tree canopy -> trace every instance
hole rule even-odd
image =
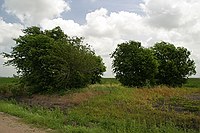
[[[158,66],[157,60],[154,57],[150,49],[149,49],[142,47],[140,42],[130,41],[118,45],[118,46],[114,52],[112,53],[111,57],[114,58],[113,61],[113,70],[116,75],[116,77],[123,85],[128,86],[135,86],[139,87],[147,85],[151,85],[154,84],[154,76],[156,75]]]
[[[149,85],[154,85],[154,83],[161,86],[161,84],[169,86],[180,86],[187,81],[188,77],[196,73],[195,68],[195,62],[189,58],[190,54],[191,54],[186,48],[182,47],[176,47],[172,44],[164,42],[156,43],[152,48],[146,48],[142,47],[140,42],[130,41],[118,45],[118,46],[111,56],[113,58],[113,70],[116,75],[116,77],[123,85],[130,86],[137,86],[137,87]]]
[[[159,67],[158,68],[159,72],[157,73],[156,78],[157,84],[163,84],[171,86],[181,86],[187,81],[188,77],[194,74],[196,74],[195,67],[195,63],[193,59],[192,61],[189,57],[191,53],[186,48],[182,47],[176,47],[172,44],[165,42],[162,41],[162,42],[157,43],[151,48],[159,63]]]
[[[20,80],[22,84],[31,89],[31,91],[36,92],[51,90],[55,91],[61,89],[82,87],[92,83],[98,82],[106,68],[105,67],[101,57],[96,55],[94,51],[92,51],[89,45],[83,45],[83,38],[79,37],[70,37],[64,34],[60,27],[55,27],[54,29],[42,31],[39,27],[34,26],[23,30],[24,35],[16,39],[14,39],[17,45],[13,48],[11,53],[3,53],[4,57],[8,57],[10,59],[4,64],[8,65],[12,65],[16,67],[18,72],[21,76]]]

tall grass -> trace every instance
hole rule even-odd
[[[166,110],[162,110],[153,107],[153,104],[160,100],[166,100],[171,97],[177,97],[187,93],[187,90],[179,89],[175,90],[167,88],[143,89],[126,88],[119,86],[96,86],[95,89],[99,90],[107,88],[111,92],[107,95],[101,96],[80,106],[73,109],[68,113],[68,123],[72,124],[89,127],[94,125],[94,123],[99,126],[103,129],[110,132],[171,132],[168,130],[172,130],[174,132],[187,132],[183,130],[187,130],[189,132],[194,132],[196,131],[191,131],[194,127],[199,132],[200,117],[193,114],[188,114],[180,113],[173,111]],[[195,124],[190,121],[194,120]],[[162,108],[167,108],[167,105]]]
[[[17,78],[10,78],[0,77],[0,98],[3,94],[3,96],[9,96],[7,97],[15,95],[22,95],[20,94],[24,93],[25,90],[22,88],[21,88],[19,84],[18,85],[19,79]]]
[[[59,108],[53,109],[46,109],[43,107],[28,107],[23,104],[11,101],[6,101],[0,100],[0,111],[8,113],[22,118],[25,122],[34,124],[38,126],[49,128],[62,132],[100,133],[163,133],[196,133],[200,132],[200,100],[198,99],[200,96],[200,90],[195,84],[195,88],[183,87],[185,88],[170,88],[163,86],[152,88],[146,88],[140,89],[124,87],[119,84],[119,82],[114,79],[103,79],[102,84],[91,85],[79,91],[67,93],[64,93],[65,96],[70,98],[77,103],[64,110],[60,110]],[[194,81],[196,83],[200,80],[193,81],[193,78],[190,82]]]
[[[162,124],[149,126],[147,122],[142,120],[140,121],[129,118],[125,119],[119,120],[115,118],[110,119],[110,117],[103,117],[97,122],[101,122],[100,123],[94,122],[96,121],[92,121],[91,117],[89,120],[84,118],[85,119],[84,124],[77,123],[82,121],[83,118],[79,114],[78,117],[79,118],[78,122],[74,115],[70,114],[68,117],[68,115],[64,115],[64,113],[58,109],[50,110],[45,109],[36,107],[32,108],[29,108],[22,106],[9,102],[4,101],[0,101],[0,106],[1,104],[0,110],[1,112],[5,112],[19,117],[23,119],[25,122],[33,124],[38,127],[41,127],[50,128],[57,132],[76,133],[109,133],[128,133],[126,132],[133,133],[158,133],[162,132],[173,133],[180,133],[189,132],[193,133],[196,131],[189,130],[185,130],[178,128],[172,123]],[[73,121],[70,120],[73,119]]]
[[[63,114],[67,112],[60,111],[60,109],[53,109],[51,110],[45,109],[41,107],[32,107],[32,108],[24,106],[25,105],[20,105],[15,102],[11,101],[4,101],[0,100],[0,112],[3,112],[22,118],[23,121],[30,124],[33,124],[38,127],[49,128],[59,132],[68,132],[66,133],[75,132],[89,132],[93,133],[94,132],[100,133],[101,131],[101,129],[95,128],[89,128],[78,126],[75,127],[70,125],[67,125],[67,116]]]

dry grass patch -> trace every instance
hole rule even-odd
[[[47,95],[37,94],[30,96],[22,96],[13,98],[18,102],[30,106],[41,106],[45,108],[59,108],[62,110],[67,109],[71,107],[76,106],[85,102],[94,97],[106,94],[106,92],[104,91],[97,91],[91,90],[87,88],[79,92],[76,92],[63,95],[56,94],[52,95]]]

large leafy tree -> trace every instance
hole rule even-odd
[[[182,86],[183,83],[185,83],[189,76],[190,76],[196,73],[195,68],[195,62],[189,58],[190,54],[191,54],[186,48],[182,47],[176,47],[172,44],[165,42],[161,41],[163,42],[156,43],[152,48],[153,52],[157,59],[159,63],[159,67],[158,68],[159,72],[157,73],[156,78],[157,84],[163,84],[171,86]]]
[[[14,39],[17,45],[15,46],[10,54],[6,53],[3,53],[4,57],[11,58],[4,64],[8,65],[12,65],[16,67],[21,77],[20,79],[21,83],[29,88],[34,92],[39,92],[49,90],[55,91],[61,89],[82,87],[88,84],[93,83],[100,81],[101,76],[105,70],[105,67],[100,56],[96,56],[95,53],[91,49],[89,45],[83,45],[82,38],[76,37],[70,37],[64,34],[64,32],[58,27],[51,30],[47,30],[43,31],[38,27],[33,26],[23,30],[24,35],[19,37],[20,38]]]
[[[118,46],[112,54],[111,57],[114,58],[113,61],[113,70],[116,75],[116,77],[123,85],[128,86],[135,86],[139,87],[147,85],[151,85],[154,84],[154,76],[156,75],[158,66],[157,60],[154,57],[151,50],[150,50],[146,48],[142,47],[140,42],[130,41],[118,45]]]

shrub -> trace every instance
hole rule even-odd
[[[58,27],[51,30],[47,30],[43,31],[38,27],[30,27],[22,31],[25,34],[16,39],[14,39],[17,45],[15,46],[10,54],[6,53],[3,53],[4,57],[11,58],[4,64],[8,65],[12,65],[16,67],[20,76],[20,82],[27,88],[32,92],[51,91],[57,91],[61,89],[82,87],[86,86],[86,85],[100,81],[101,76],[105,70],[105,67],[100,56],[95,55],[94,51],[92,51],[89,45],[83,45],[83,39],[78,37],[70,37],[64,34],[64,32]]]
[[[139,87],[147,85],[153,85],[154,83],[154,76],[156,75],[158,66],[157,60],[154,57],[152,53],[149,49],[142,47],[140,42],[130,41],[118,45],[118,46],[114,52],[112,53],[111,57],[114,58],[113,63],[113,69],[117,79],[124,85],[127,86],[135,86]]]
[[[188,77],[194,74],[196,74],[195,67],[195,63],[193,59],[192,61],[189,57],[191,53],[185,48],[183,47],[176,47],[172,44],[164,42],[159,42],[161,43],[157,43],[151,48],[153,51],[154,56],[155,56],[159,63],[158,72],[155,77],[157,82],[157,84],[162,84],[175,87],[176,86],[182,86],[187,81]]]

